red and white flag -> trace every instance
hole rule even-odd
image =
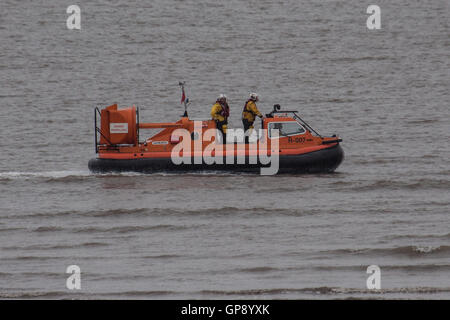
[[[181,104],[183,104],[184,103],[186,99],[184,87],[182,87],[182,91]]]

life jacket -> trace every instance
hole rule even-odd
[[[222,108],[221,115],[226,118],[228,118],[230,113],[229,111],[229,107],[227,103],[223,104],[219,103],[220,104]]]
[[[243,110],[243,118],[249,119],[248,118],[245,114],[245,113],[249,113],[251,116],[250,118],[254,120],[257,115],[253,110],[247,108],[248,103],[251,102],[255,103],[255,101],[251,99],[248,99],[245,103]]]

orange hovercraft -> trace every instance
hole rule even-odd
[[[244,143],[243,129],[241,142],[230,142],[229,135],[225,144],[221,141],[222,137],[213,120],[191,120],[187,114],[187,99],[185,99],[185,113],[178,122],[156,123],[140,123],[139,118],[139,108],[133,107],[119,110],[116,104],[100,110],[95,107],[95,149],[97,157],[89,161],[88,168],[95,173],[122,172],[140,172],[145,173],[168,172],[183,172],[188,173],[205,171],[260,172],[264,168],[269,168],[268,157],[273,162],[275,154],[277,158],[277,169],[272,173],[332,173],[343,161],[344,153],[340,145],[341,139],[335,135],[331,137],[323,137],[297,115],[297,111],[281,111],[279,105],[275,105],[273,111],[263,118],[259,138],[250,139],[250,143]],[[143,141],[140,140],[141,131],[146,129],[161,129],[158,133]],[[100,116],[100,128],[96,125]],[[214,131],[215,135],[207,134]]]

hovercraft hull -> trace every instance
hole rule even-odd
[[[196,165],[193,158],[190,164],[182,164],[178,165],[174,164],[171,158],[149,158],[129,159],[118,159],[96,158],[90,160],[88,166],[91,171],[95,173],[126,172],[152,173],[163,172],[177,172],[190,173],[206,171],[245,172],[260,172],[261,167],[270,167],[270,162],[267,166],[260,163],[253,164],[249,164],[249,159],[245,158],[245,164],[241,164],[237,163],[237,159],[231,164],[226,162],[225,157],[222,164],[207,164],[203,162]],[[335,171],[342,161],[344,157],[343,148],[339,144],[315,151],[296,155],[280,155],[278,173],[329,173]]]

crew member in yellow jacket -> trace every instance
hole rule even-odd
[[[256,106],[256,102],[258,102],[259,101],[258,96],[256,93],[251,93],[249,98],[246,102],[242,113],[242,120],[244,128],[245,136],[245,143],[248,143],[248,137],[250,136],[254,126],[253,126],[256,116],[260,117],[262,120],[263,116]]]
[[[223,139],[222,141],[226,143],[226,138],[227,128],[229,113],[229,106],[227,102],[227,98],[225,94],[221,94],[216,101],[216,103],[212,106],[211,113],[212,118],[216,123],[217,129],[222,133]]]

